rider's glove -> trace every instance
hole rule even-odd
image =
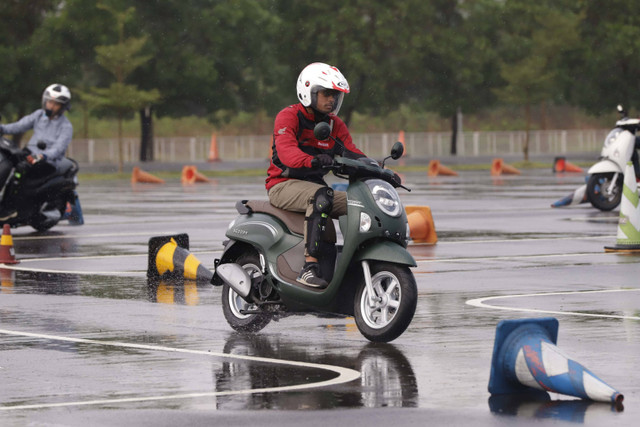
[[[39,162],[45,158],[45,156],[44,155],[40,153],[41,154],[37,154],[33,155],[33,154],[27,156],[26,159],[27,160],[29,164],[33,165]]]
[[[328,166],[332,166],[334,161],[332,156],[322,153],[324,154],[320,154],[316,155],[312,161],[312,166],[316,167],[316,168]]]
[[[400,176],[396,173],[394,171],[393,177],[393,181],[397,183],[398,184],[402,184],[402,180]]]

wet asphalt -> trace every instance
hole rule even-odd
[[[149,286],[146,279],[148,238],[187,232],[191,251],[209,269],[220,254],[225,229],[236,214],[234,204],[239,199],[266,199],[262,177],[215,178],[210,182],[183,187],[177,179],[161,185],[95,181],[81,182],[79,190],[85,225],[73,226],[64,221],[44,234],[26,227],[12,230],[15,253],[20,263],[0,269],[0,425],[327,425],[433,424],[462,425],[637,425],[640,419],[640,257],[606,253],[603,246],[615,244],[619,210],[603,213],[586,204],[554,209],[549,205],[585,183],[582,174],[554,174],[546,170],[524,170],[522,175],[491,177],[488,171],[461,172],[459,177],[427,177],[423,171],[403,174],[411,193],[400,191],[404,204],[431,207],[439,241],[434,245],[410,244],[410,251],[419,263],[414,270],[419,292],[418,308],[410,328],[390,345],[371,344],[359,334],[353,319],[292,316],[273,323],[257,334],[236,334],[227,324],[221,311],[221,290],[207,285],[171,283]],[[559,319],[558,347],[626,396],[623,409],[553,393],[542,399],[519,399],[515,396],[490,396],[487,390],[496,325],[503,319],[548,317]]]

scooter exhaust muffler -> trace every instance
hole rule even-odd
[[[221,280],[228,285],[243,298],[245,298],[249,295],[251,287],[251,279],[247,272],[238,264],[234,263],[224,263],[217,266],[215,272]]]

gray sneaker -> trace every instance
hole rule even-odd
[[[296,280],[298,282],[307,286],[318,288],[326,288],[329,284],[319,276],[319,264],[314,262],[307,262],[304,266]]]

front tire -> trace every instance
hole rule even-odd
[[[223,313],[228,323],[234,330],[242,332],[257,332],[264,328],[271,320],[271,316],[263,312],[255,313],[243,313],[243,311],[260,311],[257,305],[248,303],[228,285],[226,283],[223,285],[222,298],[222,303]],[[257,255],[254,253],[240,256],[236,261],[249,275],[252,279],[262,274],[260,270],[260,262]]]
[[[356,294],[354,305],[355,320],[359,330],[368,340],[375,342],[390,342],[402,334],[411,322],[417,305],[417,288],[414,277],[408,267],[384,262],[379,262],[371,265],[372,282],[375,300],[372,304],[363,278]]]
[[[612,180],[615,174],[612,172],[610,173],[600,173],[591,175],[587,184],[587,198],[594,207],[603,211],[609,211],[617,207],[620,203],[622,195],[622,188],[624,176],[623,174],[618,174],[617,180],[611,189]]]

